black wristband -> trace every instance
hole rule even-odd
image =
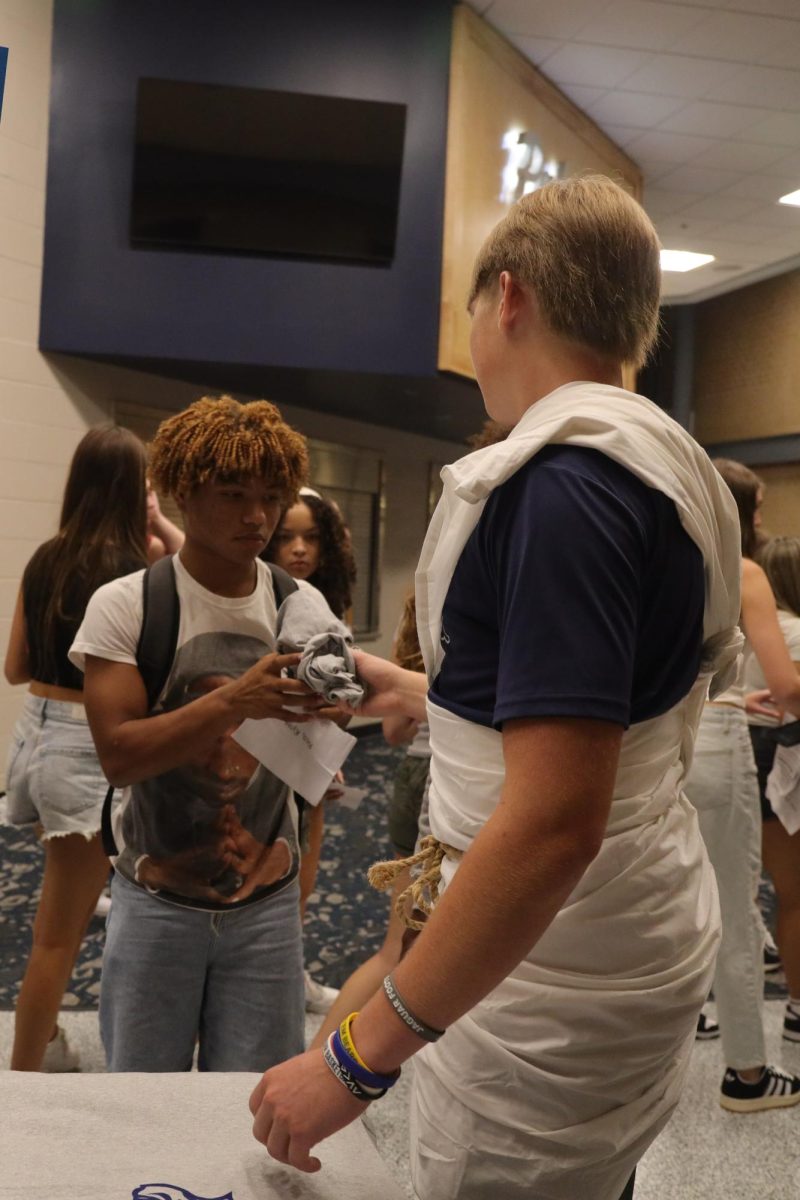
[[[393,1009],[404,1023],[419,1037],[429,1042],[434,1043],[443,1035],[444,1031],[434,1029],[418,1019],[410,1011],[395,987],[391,974],[385,977],[383,984],[384,991]]]

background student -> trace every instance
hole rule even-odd
[[[16,1007],[12,1070],[77,1070],[79,1060],[56,1023],[57,1014],[87,926],[108,875],[109,865],[99,835],[102,805],[107,786],[85,714],[82,673],[71,664],[67,654],[93,592],[104,584],[143,566],[146,560],[145,449],[135,434],[118,426],[104,426],[90,430],[79,443],[72,460],[63,499],[58,534],[38,549],[24,571],[5,661],[5,674],[10,683],[29,683],[29,693],[12,739],[7,768],[7,817],[13,825],[41,827],[45,859],[41,894],[33,927],[33,943]]]

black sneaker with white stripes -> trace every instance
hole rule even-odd
[[[794,1042],[800,1042],[800,1013],[788,1002],[785,1009],[783,1028],[783,1039]]]
[[[768,1064],[763,1070],[760,1079],[754,1083],[744,1082],[736,1071],[730,1068],[726,1070],[721,1086],[720,1103],[723,1108],[731,1112],[744,1113],[756,1112],[774,1108],[788,1107],[800,1103],[800,1078]]]
[[[711,1040],[720,1038],[720,1028],[718,1022],[703,1012],[701,1012],[698,1018],[696,1030],[696,1040]]]
[[[781,971],[783,966],[779,953],[775,947],[765,943],[763,954],[764,973],[769,974]]]

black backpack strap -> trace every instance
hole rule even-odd
[[[179,630],[180,608],[172,556],[165,556],[154,563],[144,571],[142,597],[143,601],[142,624],[136,651],[137,665],[147,692],[148,712],[152,711],[165,684],[174,659]],[[112,826],[111,813],[114,787],[109,787],[104,802],[101,817],[101,837],[104,850],[110,858],[118,854]]]
[[[272,581],[277,607],[279,608],[287,597],[293,592],[298,590],[298,582],[284,569],[271,562],[267,564],[272,576]]]
[[[146,687],[149,713],[153,709],[167,680],[174,658],[179,633],[180,609],[172,556],[167,556],[158,560],[146,569],[143,580],[143,605],[142,624],[136,652],[137,665]]]
[[[103,804],[101,815],[101,840],[104,853],[110,858],[117,857],[118,849],[113,832],[111,817],[112,803],[114,789],[113,785],[109,785]]]

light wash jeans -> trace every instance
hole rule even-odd
[[[684,790],[697,811],[701,830],[717,878],[722,920],[722,937],[713,985],[726,1065],[741,1070],[765,1064],[766,1056],[762,1017],[764,932],[755,901],[761,870],[761,814],[755,763],[744,711],[729,706],[705,704],[691,768]]]
[[[114,876],[101,983],[100,1027],[110,1072],[160,1072],[190,1070],[195,1044],[199,1038],[199,1069],[210,1071],[262,1071],[304,1050],[304,990],[298,884],[296,880],[276,896],[249,906],[214,913],[176,906],[151,895],[118,875]]]

